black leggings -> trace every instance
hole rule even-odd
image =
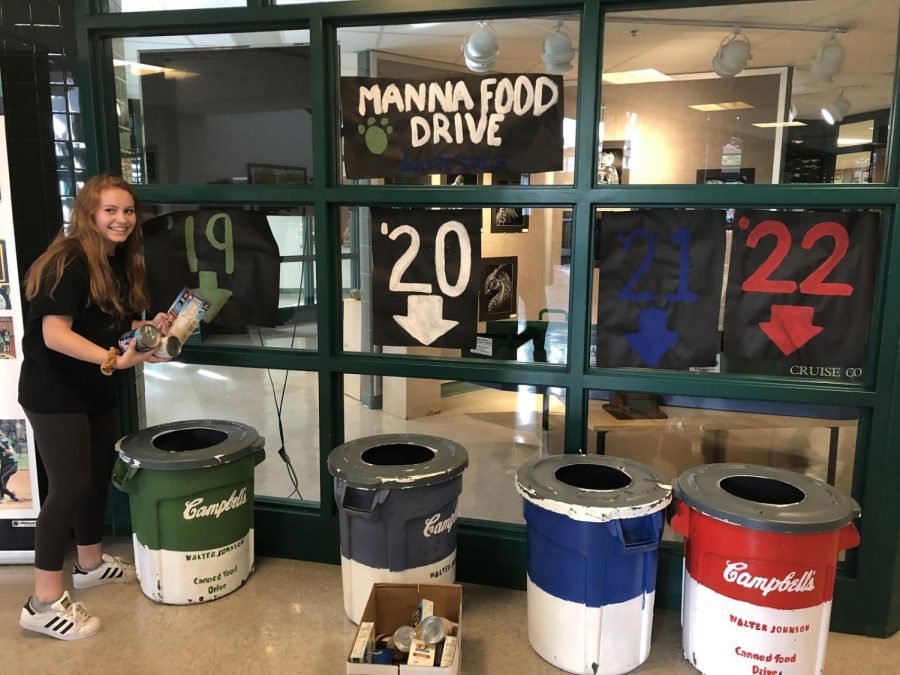
[[[18,471],[18,467],[16,463],[12,463],[5,466],[0,467],[0,498],[7,496],[13,497],[15,496],[7,487],[9,479]]]
[[[114,445],[118,437],[118,411],[113,408],[95,413],[42,414],[25,410],[34,432],[36,448],[47,474],[48,490],[38,516],[35,537],[35,567],[47,571],[62,571],[70,530],[74,527],[76,545],[84,546],[101,543],[108,488],[115,457]]]

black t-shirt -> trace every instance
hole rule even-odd
[[[72,358],[47,347],[43,339],[42,318],[48,315],[73,316],[72,330],[105,349],[117,345],[119,337],[131,327],[130,316],[118,321],[91,302],[88,269],[85,258],[79,251],[66,267],[58,285],[50,296],[52,277],[43,281],[40,292],[31,300],[26,317],[22,348],[24,357],[19,382],[19,402],[24,409],[39,413],[95,412],[116,405],[116,383],[118,371],[111,377],[103,375],[96,364]],[[118,253],[108,259],[118,283],[121,297],[127,285],[123,254]]]

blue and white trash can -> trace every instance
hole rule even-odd
[[[328,468],[334,479],[334,492],[339,515],[342,576],[345,613],[355,623],[359,623],[374,582],[411,583],[451,583],[455,582],[457,534],[457,505],[462,486],[462,473],[468,465],[468,455],[464,447],[448,439],[416,434],[389,434],[360,438],[340,445],[328,455]]]
[[[665,508],[671,502],[672,487],[644,464],[609,456],[562,455],[537,460],[521,466],[517,473],[517,489],[524,499],[524,514],[527,524],[528,546],[527,614],[530,644],[543,659],[565,671],[588,675],[609,675],[629,672],[644,662],[649,655],[659,544],[665,520]]]

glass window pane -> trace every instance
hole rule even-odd
[[[303,184],[312,180],[311,103],[309,93],[309,31],[276,32],[122,38],[114,41],[118,102],[116,111],[123,136],[121,150],[126,167],[135,166],[133,181],[141,183],[232,183]]]
[[[357,352],[412,353],[446,359],[464,357],[524,362],[566,363],[570,286],[571,210],[530,207],[476,209],[470,217],[481,234],[473,241],[454,224],[462,211],[423,209],[377,211],[392,224],[375,223],[368,207],[342,207],[339,212],[342,225],[342,280],[344,303],[344,350]],[[417,309],[432,301],[437,319],[456,322],[435,336],[417,330],[426,322]],[[415,326],[395,316],[417,316]],[[444,241],[443,247],[436,248],[436,240]]]
[[[407,82],[446,82],[456,77],[484,75],[497,85],[496,75],[557,73],[563,77],[564,150],[559,160],[560,170],[530,173],[528,185],[573,184],[575,111],[577,106],[577,49],[572,46],[580,32],[580,16],[575,13],[544,18],[525,18],[338,28],[341,76],[392,78],[403,84]],[[447,118],[447,138],[452,137],[448,153],[428,154],[426,169],[410,168],[401,175],[363,180],[372,183],[449,185],[442,173],[429,170],[435,164],[448,164],[446,171],[459,171],[461,165],[496,160],[478,147],[487,132],[477,125],[488,120],[488,115],[466,118],[466,104],[459,104],[454,112],[441,113],[424,106],[417,132],[420,141],[426,131],[430,139]],[[380,129],[378,118],[370,118],[374,123],[358,125],[372,153],[378,154],[369,142],[376,135],[389,146],[393,129],[390,116],[384,115],[385,127]],[[529,139],[506,140],[508,147],[527,142],[537,154],[542,147],[533,134]],[[490,90],[488,97],[475,93],[484,106],[501,106]],[[400,121],[411,126],[404,136],[413,144],[413,121],[406,116]],[[476,59],[495,51],[495,58],[487,68]],[[464,157],[450,151],[464,147],[472,147]],[[470,54],[469,65],[461,47],[471,43]],[[491,41],[493,45],[478,45],[483,40]],[[507,117],[498,114],[498,125]],[[382,133],[390,125],[390,133]],[[410,157],[410,163],[419,161]]]
[[[586,430],[588,452],[629,458],[652,467],[670,481],[690,467],[717,462],[751,463],[782,468],[817,477],[834,485],[847,494],[851,492],[860,411],[855,408],[794,403],[788,404],[706,397],[694,397],[591,390]]]
[[[317,379],[315,373],[188,364],[177,361],[163,363],[145,364],[143,369],[144,403],[147,426],[194,419],[226,419],[250,425],[266,440],[266,458],[255,470],[255,494],[263,496],[319,501],[318,400]],[[279,417],[284,427],[285,449],[298,479],[298,485],[294,487],[287,465],[277,453],[282,444],[279,435]]]
[[[351,375],[344,375],[345,436],[347,440],[380,434],[399,433],[425,434],[450,439],[465,447],[469,456],[469,465],[464,474],[458,513],[464,517],[523,524],[521,499],[515,489],[515,472],[520,465],[533,459],[562,452],[565,408],[565,390],[551,387],[532,387],[483,382],[442,382],[437,380]]]
[[[174,277],[203,293],[204,286],[233,291],[213,320],[201,324],[200,331],[191,338],[204,345],[233,345],[310,350],[317,349],[314,222],[312,208],[303,206],[289,208],[192,205],[147,205],[141,204],[141,221],[146,226],[151,219],[179,212],[172,234],[155,245],[172,253],[160,263],[151,262],[159,259],[148,253],[148,272],[153,290],[154,281]],[[232,229],[232,274],[227,272],[227,234],[223,234],[224,220],[215,215],[227,211],[233,229],[242,211],[253,215],[248,224],[263,216],[272,236],[253,234],[239,235]],[[268,298],[260,281],[258,247],[269,245],[273,239],[280,259],[276,296]],[[243,320],[251,309],[266,317],[274,316],[274,326]],[[214,213],[207,221],[213,223],[211,232],[203,222],[186,220],[197,210]],[[153,311],[164,311],[175,297],[157,297]],[[197,270],[191,270],[187,261],[189,255],[197,256]],[[238,281],[238,271],[243,278],[257,279],[256,283],[248,285]],[[193,232],[192,249],[186,243],[188,230]],[[223,274],[214,278],[207,276],[208,272],[217,269]],[[242,308],[240,312],[228,308],[228,302]],[[220,267],[224,256],[226,268]]]
[[[898,4],[893,0],[875,0],[865,3],[834,3],[829,0],[815,0],[803,3],[777,2],[710,7],[705,6],[607,13],[605,18],[598,183],[606,184],[611,165],[624,175],[620,183],[642,184],[743,183],[838,183],[835,162],[840,160],[839,125],[867,120],[876,132],[863,144],[873,163],[883,153],[893,97],[893,74],[897,57]],[[863,182],[884,182],[883,171],[869,171]]]
[[[882,227],[881,211],[853,211],[718,209],[600,209],[595,220],[591,365],[607,368],[631,367],[765,375],[858,383],[864,379]]]

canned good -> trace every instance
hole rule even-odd
[[[152,324],[146,324],[135,329],[129,331],[121,335],[118,342],[120,350],[124,353],[128,348],[132,339],[136,339],[136,351],[143,352],[153,350],[159,345],[161,339],[161,335],[158,329]]]
[[[420,637],[426,643],[432,645],[440,643],[447,636],[451,629],[451,623],[447,618],[436,616],[429,616],[422,621],[419,629]]]
[[[159,357],[165,359],[173,359],[180,355],[182,344],[180,340],[174,336],[164,336],[161,340],[154,354]]]
[[[397,628],[393,635],[394,644],[397,650],[403,652],[409,652],[411,646],[412,640],[418,638],[415,630],[412,626],[406,625],[402,625]]]

